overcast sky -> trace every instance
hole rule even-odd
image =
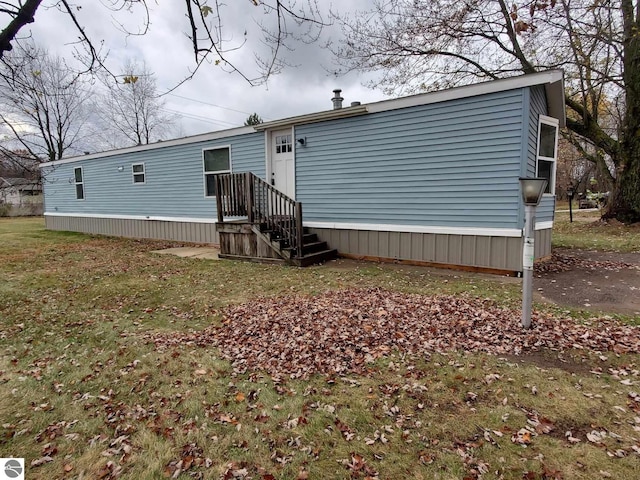
[[[352,101],[371,102],[386,98],[381,92],[364,87],[368,77],[354,73],[337,77],[327,72],[334,68],[331,51],[324,47],[327,40],[337,41],[341,31],[335,27],[325,28],[319,41],[309,44],[296,42],[291,51],[286,51],[286,60],[293,65],[270,79],[266,85],[252,87],[237,74],[227,73],[219,66],[204,64],[195,77],[164,97],[168,112],[181,114],[182,135],[190,135],[242,125],[250,113],[257,112],[265,121],[330,109],[333,88],[342,88],[346,106]],[[128,36],[118,28],[117,23],[124,24],[128,31],[135,31],[144,24],[139,11],[114,13],[104,6],[114,0],[92,0],[79,2],[78,19],[94,42],[104,41],[104,49],[109,51],[107,64],[114,73],[128,59],[143,61],[155,73],[161,92],[171,88],[187,75],[195,63],[190,44],[184,33],[188,29],[184,2],[159,0],[157,4],[150,0],[150,29],[144,36]],[[247,43],[231,57],[249,77],[255,74],[254,54],[264,51],[256,21],[272,21],[264,17],[262,8],[254,6],[252,0],[229,0],[223,14],[225,36],[232,42],[242,39],[247,31]],[[37,43],[60,55],[71,58],[73,50],[71,44],[78,35],[68,16],[54,9],[41,8],[37,13],[35,23],[27,27]],[[367,8],[373,0],[342,0],[333,9],[345,13]],[[318,0],[323,14],[328,18],[329,2]]]

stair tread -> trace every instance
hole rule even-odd
[[[326,261],[336,259],[338,253],[336,249],[328,249],[323,251],[315,252],[311,253],[304,256],[295,260],[295,264],[303,267],[317,263],[322,263]]]
[[[302,258],[310,257],[315,256],[320,256],[324,254],[334,252],[337,254],[337,249],[326,249],[324,250],[318,251],[309,253],[304,255],[303,256]]]

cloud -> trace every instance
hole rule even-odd
[[[195,77],[164,97],[168,111],[182,113],[182,134],[194,134],[242,125],[249,114],[256,112],[264,119],[278,119],[332,108],[331,100],[333,88],[342,88],[346,106],[352,101],[371,102],[385,98],[382,93],[361,86],[368,78],[354,72],[338,78],[331,74],[332,54],[324,45],[331,38],[337,38],[339,31],[335,26],[324,29],[322,38],[312,43],[293,41],[283,53],[285,61],[291,65],[264,85],[253,88],[237,74],[227,73],[222,65],[204,64]],[[156,76],[158,86],[165,90],[173,87],[192,71],[194,64],[193,48],[184,33],[188,28],[183,2],[150,2],[150,23],[148,32],[141,36],[126,35],[118,25],[123,24],[128,31],[136,31],[144,22],[143,10],[112,12],[101,2],[90,1],[82,4],[77,16],[90,37],[103,42],[104,50],[109,52],[107,64],[115,72],[128,59],[144,60]],[[230,56],[249,77],[256,72],[255,55],[264,55],[268,50],[263,43],[260,29],[256,22],[262,21],[265,26],[273,26],[274,17],[263,17],[263,7],[254,7],[250,1],[233,1],[227,3],[223,11],[222,25],[229,45],[238,45],[246,37],[248,42]],[[72,61],[73,44],[78,35],[68,17],[55,9],[41,8],[31,29],[35,41]],[[344,0],[339,6],[343,12],[366,7],[370,0]],[[300,28],[290,23],[291,30],[301,34]],[[328,11],[324,10],[323,16],[328,19]]]

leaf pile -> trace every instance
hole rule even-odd
[[[428,296],[388,291],[380,288],[354,289],[327,292],[317,296],[293,296],[257,299],[247,304],[229,307],[223,311],[224,319],[221,326],[210,327],[198,333],[153,335],[150,339],[162,350],[183,344],[219,347],[222,357],[231,361],[236,373],[259,369],[274,375],[286,375],[292,378],[304,378],[313,373],[329,374],[366,373],[370,363],[396,350],[413,355],[460,350],[493,354],[516,354],[543,349],[563,351],[578,348],[597,352],[612,351],[617,353],[640,352],[640,329],[603,319],[592,321],[590,325],[580,324],[569,318],[557,318],[537,312],[533,312],[532,329],[524,331],[520,325],[520,312],[496,305],[494,301],[458,296]]]
[[[581,258],[577,256],[565,253],[553,252],[548,260],[535,263],[534,268],[534,274],[559,273],[572,270],[597,271],[619,271],[624,269],[639,268],[634,264],[623,262],[619,262],[604,260],[597,261],[589,259]]]

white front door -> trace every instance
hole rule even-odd
[[[276,131],[271,132],[271,174],[272,183],[275,187],[289,197],[295,200],[295,171],[293,137],[292,129]]]

